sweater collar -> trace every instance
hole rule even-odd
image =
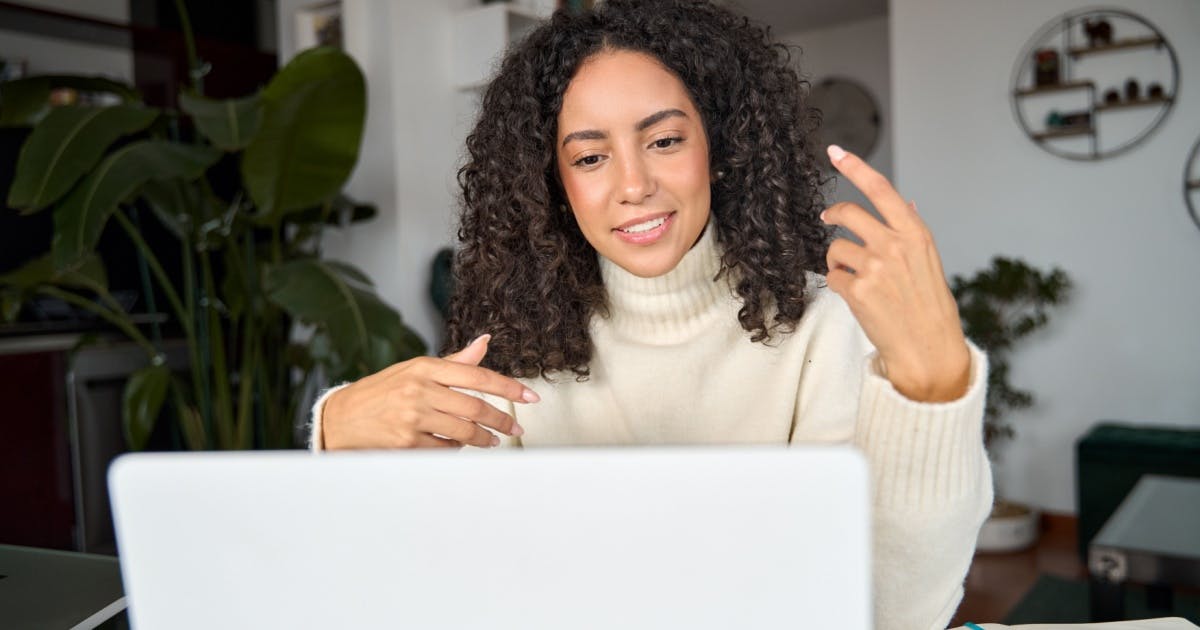
[[[599,256],[601,275],[608,295],[609,309],[608,323],[620,335],[635,341],[660,345],[680,342],[695,336],[716,317],[721,317],[720,303],[732,299],[732,292],[724,279],[713,280],[720,269],[721,256],[715,237],[716,225],[710,220],[699,240],[684,256],[675,268],[662,276],[643,278],[630,273],[606,258]]]

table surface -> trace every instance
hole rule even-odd
[[[114,557],[36,548],[0,545],[0,627],[10,630],[29,628],[73,628],[81,630],[93,628],[126,608],[118,559]]]
[[[1200,560],[1200,479],[1144,475],[1092,541],[1091,545],[1190,559]]]

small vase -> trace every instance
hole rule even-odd
[[[977,539],[976,550],[980,552],[1008,552],[1021,550],[1029,547],[1035,543],[1038,537],[1039,512],[1031,507],[1002,500],[997,500],[990,515],[981,528]]]

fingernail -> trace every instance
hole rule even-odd
[[[832,162],[836,163],[840,161],[845,157],[846,153],[841,147],[835,144],[833,144],[828,146],[827,151]]]
[[[499,446],[500,442],[499,438],[495,436],[492,436],[491,441],[491,447],[495,447]]]
[[[526,431],[520,425],[514,422],[510,434],[515,437],[519,437],[523,435]]]
[[[486,342],[491,340],[491,334],[484,334],[479,336],[470,342],[467,346],[472,346],[481,341],[482,340]]]
[[[913,212],[917,212],[917,205],[915,201],[910,201],[908,205],[909,205]]]
[[[827,212],[826,211],[822,211],[819,216],[820,220],[823,222],[828,222],[826,216]]]
[[[532,403],[540,402],[540,396],[535,392],[529,388],[525,388],[522,394],[522,398],[525,402]]]

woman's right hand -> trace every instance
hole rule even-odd
[[[325,402],[321,418],[322,441],[326,449],[451,448],[469,445],[488,448],[500,442],[485,426],[507,435],[520,436],[524,431],[512,417],[477,397],[450,389],[454,387],[496,395],[518,403],[532,403],[540,400],[537,394],[514,379],[479,366],[486,353],[490,335],[483,335],[458,352],[443,358],[421,357],[395,364],[333,393]]]

